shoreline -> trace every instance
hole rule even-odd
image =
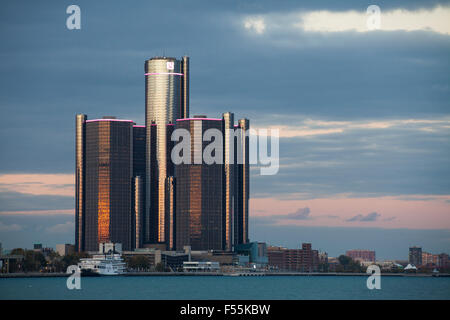
[[[202,276],[247,277],[281,276],[345,276],[370,276],[366,273],[312,273],[290,272],[256,272],[246,273],[242,272],[230,273],[204,272],[130,272],[117,276],[125,277],[148,276]],[[0,278],[42,278],[63,277],[67,277],[70,275],[66,273],[45,273],[32,272],[28,273],[4,273],[0,274]],[[394,273],[381,273],[382,276],[397,277],[450,277],[450,274],[432,274],[420,273],[416,274]],[[102,278],[106,276],[98,276]],[[112,278],[116,276],[108,276]]]

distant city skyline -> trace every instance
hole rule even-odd
[[[132,9],[124,3],[109,3],[107,12],[103,3],[80,1],[83,16],[81,30],[67,30],[65,23],[67,4],[46,2],[24,4],[8,0],[2,8],[0,23],[3,58],[0,62],[0,117],[5,120],[1,127],[0,152],[0,241],[5,249],[30,246],[37,241],[49,246],[72,242],[75,236],[74,114],[84,112],[92,119],[108,115],[134,120],[139,125],[145,125],[143,61],[155,55],[191,56],[189,113],[217,116],[228,110],[252,121],[252,128],[280,128],[280,170],[276,176],[261,176],[256,166],[250,167],[249,239],[294,248],[304,242],[333,256],[355,248],[374,249],[380,259],[407,259],[409,247],[416,245],[431,253],[448,252],[450,247],[450,150],[449,75],[450,37],[450,7],[447,1],[407,1],[379,3],[383,22],[380,30],[370,31],[353,19],[357,16],[365,20],[366,8],[356,1],[337,2],[251,1],[225,5],[211,2],[186,3],[175,1],[152,3],[137,0]],[[341,28],[323,22],[324,14],[347,21]],[[170,17],[171,28],[161,28]],[[425,13],[429,19],[419,19]]]

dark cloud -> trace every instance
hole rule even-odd
[[[378,219],[381,215],[376,212],[373,212],[366,215],[359,214],[353,217],[346,220],[346,221],[351,222],[357,221],[364,222],[370,222],[377,221]]]
[[[35,195],[25,194],[14,192],[0,192],[0,212],[18,211],[39,210],[60,210],[73,209],[75,204],[74,197],[61,196],[39,195]]]
[[[324,216],[320,216],[322,217],[330,219],[339,219],[339,216],[337,215],[322,215]]]
[[[296,211],[292,213],[280,215],[259,216],[252,218],[254,222],[258,223],[259,224],[275,224],[279,221],[283,219],[294,220],[310,220],[314,218],[310,216],[311,211],[309,207],[303,207],[305,208],[300,208]]]
[[[302,220],[308,220],[313,218],[310,215],[311,212],[309,207],[303,207],[305,208],[300,208],[296,211],[292,213],[290,213],[286,215],[279,215],[275,217],[278,219],[283,219]]]
[[[444,146],[450,144],[450,137],[448,129],[441,129],[434,132],[423,131],[417,128],[394,127],[381,129],[355,129],[336,134],[320,135],[308,137],[288,138],[280,138],[280,169],[276,176],[260,176],[258,170],[252,171],[251,188],[253,197],[261,197],[274,196],[282,198],[292,193],[303,193],[303,199],[318,198],[343,193],[356,197],[381,196],[413,194],[420,195],[443,195],[450,194],[450,168],[448,164],[450,149]]]

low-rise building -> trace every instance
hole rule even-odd
[[[143,256],[147,258],[148,262],[151,267],[155,267],[157,265],[162,262],[162,251],[157,249],[151,248],[139,248],[132,251],[123,251],[121,255],[125,258],[130,258],[138,256]]]
[[[189,254],[185,253],[186,252],[167,251],[163,251],[161,254],[161,262],[164,266],[164,267],[169,269],[172,271],[181,271],[183,268],[183,263],[189,261]]]
[[[310,243],[302,243],[302,249],[289,249],[281,247],[268,247],[267,251],[268,253],[268,263],[270,267],[275,268],[281,271],[311,272],[318,272],[319,259],[318,250],[312,250]]]
[[[349,250],[346,252],[346,256],[350,256],[353,260],[363,262],[375,262],[376,260],[376,256],[375,251],[371,250],[361,249],[352,249],[354,250]]]
[[[186,272],[216,272],[220,271],[220,265],[218,262],[212,261],[186,261],[184,262],[183,263],[183,270]]]
[[[191,261],[212,261],[220,263],[220,265],[233,265],[234,259],[235,261],[235,253],[226,251],[190,251]]]
[[[57,244],[56,247],[56,251],[60,256],[64,256],[72,254],[75,252],[75,246],[71,244]]]
[[[259,268],[267,266],[268,262],[267,247],[266,243],[258,242],[250,242],[250,243],[235,245],[235,252],[239,255],[249,256],[249,263],[255,265]]]

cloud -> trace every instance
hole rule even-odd
[[[366,215],[363,215],[359,214],[353,217],[346,220],[346,221],[351,222],[355,221],[366,222],[372,222],[377,220],[381,215],[376,212],[373,212]]]
[[[65,233],[69,233],[73,231],[75,227],[74,222],[72,222],[68,221],[68,222],[61,224],[57,224],[46,228],[45,231],[48,233],[56,234]]]
[[[21,213],[26,212],[30,212],[30,214],[37,214],[38,211],[54,211],[56,210],[61,211],[64,213],[69,211],[67,210],[73,210],[75,202],[74,199],[74,193],[70,196],[42,195],[35,195],[16,192],[0,192],[0,213],[11,212]]]
[[[248,30],[252,31],[258,34],[263,34],[266,28],[266,26],[263,18],[257,17],[247,17],[244,22],[244,27]]]
[[[337,215],[325,215],[321,216],[321,217],[329,219],[339,219],[339,216]]]
[[[322,135],[340,134],[346,132],[359,130],[364,131],[377,129],[379,130],[397,128],[400,130],[409,130],[435,132],[450,132],[450,118],[446,117],[437,119],[392,119],[380,121],[381,120],[365,120],[343,121],[324,120],[296,117],[291,117],[290,124],[281,123],[279,124],[271,124],[265,127],[260,124],[253,129],[268,129],[269,135],[271,130],[278,129],[280,138],[285,138],[304,137]]]
[[[4,232],[15,231],[19,231],[23,229],[22,226],[21,226],[17,224],[13,224],[7,225],[9,224],[4,224],[4,223],[0,221],[0,231]]]
[[[296,31],[328,33],[349,32],[356,32],[361,33],[379,31],[426,31],[446,35],[450,35],[450,7],[437,6],[433,8],[411,10],[401,9],[391,9],[385,10],[381,7],[377,28],[371,27],[377,16],[364,10],[357,11],[353,10],[340,11],[322,10],[294,10],[293,12],[285,13],[276,12],[263,15],[253,16],[252,15],[244,17],[244,27],[258,34],[262,34],[270,31],[274,33],[292,33]]]
[[[74,174],[0,174],[0,192],[16,192],[25,194],[36,195],[74,196]]]
[[[283,218],[297,220],[304,220],[311,219],[310,215],[310,211],[311,212],[309,207],[303,207],[305,208],[300,208],[296,211],[286,215],[276,217],[279,218]]]
[[[419,195],[434,198],[438,195],[449,195],[450,191],[448,158],[450,157],[450,149],[444,147],[450,143],[450,119],[448,115],[442,117],[352,120],[340,121],[329,119],[290,115],[282,124],[281,117],[272,114],[253,122],[255,128],[271,127],[280,127],[279,156],[279,173],[274,176],[261,176],[252,170],[251,188],[253,197],[272,197],[295,198],[298,194],[303,199],[332,196],[351,193],[352,197],[369,196],[408,196],[415,197]],[[337,129],[339,133],[318,134],[306,136],[298,134],[299,130],[312,132],[313,130]],[[419,129],[425,126],[432,126],[435,132],[425,132]]]
[[[432,9],[408,10],[403,9],[387,10],[381,10],[380,15],[380,30],[385,31],[420,31],[430,31],[447,35],[450,35],[450,8],[438,6]],[[341,12],[323,11],[313,11],[302,16],[302,21],[297,26],[308,32],[343,32],[347,31],[366,32],[373,31],[367,27],[367,21],[370,16],[366,12],[356,11],[345,11]]]
[[[303,207],[292,213],[285,214],[279,215],[274,215],[254,216],[252,215],[252,221],[255,221],[257,223],[267,224],[268,223],[277,223],[281,221],[279,220],[312,220],[312,217],[310,215],[311,211],[309,207]],[[252,213],[259,212],[261,210],[253,210]]]
[[[40,210],[20,211],[0,211],[0,216],[7,215],[28,215],[41,216],[62,215],[74,215],[74,209],[65,209],[57,210],[59,209],[55,210]]]

